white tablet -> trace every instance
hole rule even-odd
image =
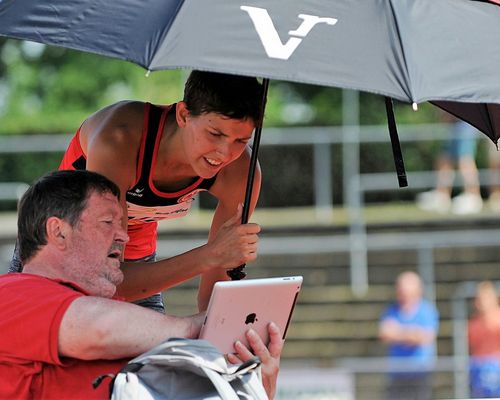
[[[266,345],[269,341],[267,326],[271,321],[276,323],[282,333],[284,340],[292,315],[293,311],[303,280],[302,276],[255,279],[247,279],[236,281],[227,281],[217,282],[214,286],[208,307],[206,317],[198,338],[208,340],[223,353],[235,353],[234,344],[237,340],[248,346],[248,342],[245,336],[245,332],[252,328],[260,335]]]

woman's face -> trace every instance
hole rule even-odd
[[[185,124],[183,128],[183,136],[185,156],[196,174],[203,178],[210,178],[217,174],[221,169],[240,157],[251,138],[255,126],[253,120],[248,118],[242,120],[234,119],[215,113],[207,113],[197,116],[192,116],[188,113],[185,119]]]

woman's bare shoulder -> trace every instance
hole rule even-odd
[[[142,131],[144,123],[144,108],[145,103],[137,101],[122,101],[106,107],[92,114],[82,125],[80,132],[82,147],[87,148],[89,143],[96,141],[119,145],[125,141],[132,147],[134,143],[139,143],[142,135]]]

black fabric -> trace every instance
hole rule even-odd
[[[387,116],[388,125],[392,148],[395,165],[399,186],[400,187],[407,187],[408,183],[400,144],[393,108],[392,99],[385,97],[386,110]]]
[[[141,206],[149,207],[174,205],[179,203],[179,199],[187,193],[177,196],[161,197],[155,194],[151,188],[149,183],[153,172],[152,164],[154,156],[155,146],[158,135],[163,135],[159,128],[162,115],[167,111],[163,108],[154,105],[150,105],[148,118],[147,135],[144,146],[144,151],[142,164],[136,166],[141,169],[141,175],[135,185],[127,191],[126,196],[127,202]],[[195,189],[200,189],[209,190],[215,181],[216,175],[212,178],[202,180]],[[193,183],[199,179],[199,177],[193,178]]]
[[[454,114],[472,124],[483,104],[500,104],[500,82],[498,78],[500,23],[500,7],[496,1],[418,0],[345,0],[305,2],[301,0],[255,0],[251,6],[225,0],[197,1],[169,0],[96,0],[90,5],[80,0],[2,0],[0,4],[0,35],[84,51],[133,62],[150,70],[188,68],[292,81],[364,91],[386,96],[409,103],[450,101],[457,104]],[[500,127],[493,125],[493,132],[486,125],[477,127],[495,141],[500,137]]]
[[[75,169],[76,170],[85,170],[86,168],[86,159],[83,155],[78,158],[78,159],[74,161],[72,165]]]

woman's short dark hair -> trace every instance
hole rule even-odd
[[[41,247],[47,244],[46,237],[46,223],[49,218],[54,216],[66,220],[73,228],[77,224],[91,194],[95,192],[102,194],[110,193],[119,198],[119,188],[112,181],[97,173],[84,170],[75,171],[71,170],[62,170],[50,173],[42,177],[29,188],[20,200],[18,210],[18,242],[20,257],[23,263],[30,259]]]
[[[248,77],[226,74],[193,70],[189,76],[185,85],[183,102],[185,102],[190,113],[196,116],[206,113],[213,112],[234,119],[242,119],[251,118],[256,126],[261,120],[263,93],[263,86],[255,77]]]

